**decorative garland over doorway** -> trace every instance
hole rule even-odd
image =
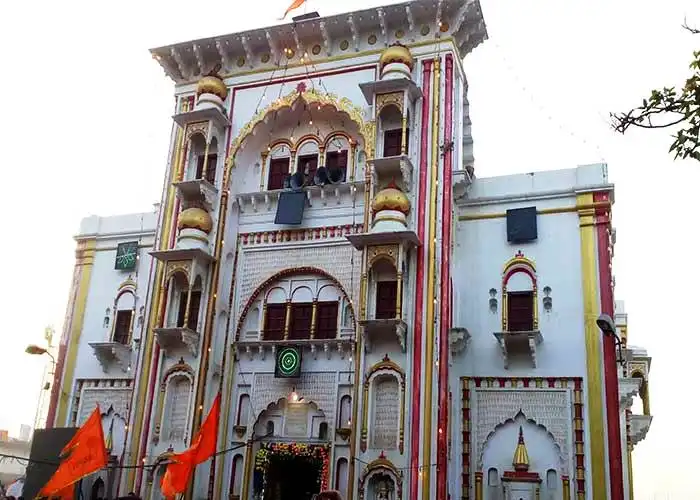
[[[318,463],[320,471],[318,479],[318,484],[321,492],[328,488],[329,457],[329,445],[311,445],[303,443],[263,443],[261,448],[256,454],[255,461],[254,487],[256,494],[264,491],[267,481],[267,475],[271,457],[292,458],[298,457],[304,458]]]

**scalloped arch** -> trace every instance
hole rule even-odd
[[[403,476],[397,467],[389,460],[382,453],[379,457],[368,464],[363,471],[359,481],[359,488],[360,498],[364,499],[365,482],[375,474],[381,472],[386,472],[393,476],[396,483],[398,500],[401,500],[402,496]]]
[[[376,373],[382,370],[387,370],[395,372],[399,374],[401,378],[401,382],[405,381],[405,373],[398,364],[390,360],[388,356],[385,356],[383,360],[379,362],[374,364],[368,371],[365,376],[365,383],[368,384],[372,376]]]
[[[538,428],[544,431],[548,435],[555,447],[559,456],[560,466],[563,471],[568,470],[566,466],[566,457],[563,457],[561,447],[554,436],[547,428],[547,427],[539,423],[533,418],[527,417],[521,409],[515,416],[511,417],[496,425],[492,431],[488,434],[481,447],[478,458],[478,467],[480,470],[483,466],[483,456],[486,445],[489,441],[500,429],[509,424],[515,424],[517,419],[522,418],[527,422],[534,425]]]
[[[190,365],[184,362],[185,361],[181,358],[180,362],[179,362],[168,369],[163,375],[161,386],[161,390],[165,390],[167,385],[168,380],[174,375],[178,373],[184,373],[190,375],[194,381],[194,371]]]
[[[340,291],[343,295],[351,309],[352,317],[356,318],[353,305],[348,294],[338,279],[322,269],[309,266],[308,267],[290,268],[277,272],[258,285],[248,299],[237,321],[235,339],[239,340],[241,330],[244,324],[245,319],[251,307],[265,289],[279,280],[292,276],[304,274],[318,275],[330,280]]]
[[[300,91],[296,89],[287,95],[273,102],[257,114],[241,129],[236,137],[232,142],[227,159],[227,175],[234,166],[236,154],[247,137],[253,133],[257,125],[263,122],[268,114],[283,109],[292,107],[297,100],[302,100],[306,105],[329,106],[346,115],[348,119],[356,124],[363,141],[363,147],[369,159],[373,157],[374,125],[372,121],[366,122],[363,117],[363,110],[347,98],[339,98],[335,95],[330,93],[323,93],[312,89]]]

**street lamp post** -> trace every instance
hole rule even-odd
[[[25,353],[32,355],[43,355],[45,354],[49,356],[51,360],[51,374],[54,378],[54,384],[55,382],[56,361],[55,358],[48,349],[42,347],[34,344],[29,344],[25,349]],[[36,412],[34,425],[36,426],[38,418],[39,413],[41,409],[42,394],[40,391],[40,395]],[[48,421],[48,415],[47,417],[47,422],[44,423],[45,428]],[[47,389],[46,387],[42,387],[42,391]],[[50,388],[53,390],[53,387]]]
[[[617,354],[617,363],[623,365],[626,361],[622,352],[623,345],[622,341],[616,332],[616,328],[614,322],[610,316],[606,314],[601,314],[596,321],[598,327],[604,335],[613,338]]]

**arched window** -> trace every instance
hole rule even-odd
[[[187,375],[181,373],[177,373],[170,378],[167,385],[167,408],[164,417],[164,423],[166,427],[166,431],[165,436],[168,441],[176,441],[184,439],[189,415],[191,387],[192,387],[191,380]]]
[[[381,374],[374,379],[373,388],[373,407],[372,430],[371,448],[387,450],[392,450],[398,448],[398,439],[399,409],[400,388],[398,379],[391,374]]]
[[[513,332],[532,331],[538,329],[537,298],[537,284],[534,263],[525,257],[522,252],[518,252],[515,257],[506,263],[503,270],[502,291],[502,326],[504,332]]]
[[[247,426],[249,422],[250,410],[251,406],[249,394],[240,394],[237,412],[236,425]]]
[[[338,459],[336,465],[335,484],[335,488],[337,491],[344,492],[347,490],[348,472],[348,460],[344,457]]]
[[[269,420],[266,424],[266,434],[269,436],[274,436],[275,434],[275,429],[274,422],[271,420]]]
[[[115,301],[115,319],[113,324],[112,341],[118,343],[126,345],[130,342],[132,331],[135,303],[135,294],[130,290],[124,290],[118,295]]]
[[[325,422],[321,422],[319,426],[318,437],[321,440],[327,440],[328,438],[328,424]]]
[[[191,330],[196,331],[198,327],[200,308],[202,296],[202,281],[200,276],[197,276],[191,290],[180,290],[178,314],[177,321],[177,326],[189,328]]]
[[[330,135],[326,140],[325,146],[326,148],[324,165],[327,169],[330,178],[335,182],[345,182],[347,175],[347,171],[349,160],[350,143],[345,135],[340,133],[336,133]]]
[[[303,136],[297,144],[296,171],[305,174],[306,184],[313,184],[315,175],[319,164],[319,149],[317,139],[313,136],[309,136],[305,137]]]
[[[341,398],[340,402],[340,406],[338,428],[349,428],[351,425],[351,412],[352,400],[350,395],[346,395]]]
[[[230,485],[230,496],[234,498],[240,497],[242,484],[243,470],[243,456],[240,454],[238,454],[233,457],[232,465]]]
[[[487,491],[486,496],[487,500],[502,500],[502,490],[500,484],[499,474],[497,468],[489,468],[487,474],[486,482],[487,486]]]
[[[269,158],[269,169],[267,188],[269,190],[278,190],[283,188],[286,177],[290,174],[291,152],[291,145],[287,142],[282,142],[271,147]]]
[[[403,119],[402,112],[396,104],[390,104],[383,107],[380,111],[379,116],[380,122],[383,157],[390,157],[402,155],[402,143],[404,136],[406,141],[405,150],[408,153],[408,140],[409,132],[408,127],[404,135],[403,129]]]
[[[558,493],[558,475],[555,469],[549,469],[546,473],[546,478],[545,485],[546,483],[547,500],[556,500],[560,497]]]

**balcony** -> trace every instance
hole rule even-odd
[[[230,126],[230,121],[224,113],[218,109],[213,107],[205,107],[207,108],[197,109],[190,111],[177,114],[173,116],[173,120],[181,127],[185,128],[187,124],[206,121],[211,121],[219,127],[222,128],[226,128]]]
[[[402,352],[406,352],[406,337],[407,325],[401,318],[392,318],[390,319],[370,319],[360,320],[359,323],[362,327],[363,337],[365,344],[365,351],[370,353],[372,346],[372,340],[378,337],[385,336],[395,336],[401,348]]]
[[[362,83],[359,86],[368,104],[373,106],[375,95],[380,94],[387,94],[395,92],[407,92],[410,101],[413,102],[423,94],[414,81],[407,78],[399,78],[395,79],[388,79]]]
[[[355,181],[321,186],[312,185],[303,188],[311,208],[318,208],[349,203],[362,199],[365,186],[364,179]],[[281,193],[286,190],[271,190],[269,191],[258,191],[250,193],[244,193],[236,195],[235,200],[242,213],[257,213],[274,212]]]
[[[336,338],[332,339],[313,339],[293,340],[271,341],[239,341],[234,344],[237,359],[241,359],[246,356],[250,362],[256,358],[263,361],[269,358],[274,360],[279,347],[288,346],[286,345],[301,347],[305,353],[309,353],[314,360],[318,359],[320,355],[325,356],[327,360],[331,360],[336,355],[340,360],[352,357],[354,349],[354,339],[350,338]]]
[[[218,191],[210,182],[204,179],[193,179],[173,183],[177,190],[177,195],[181,202],[186,204],[191,203],[199,203],[203,204],[205,210],[210,211],[212,210],[216,202]]]
[[[501,350],[505,369],[508,369],[510,362],[514,360],[523,358],[528,359],[533,369],[537,367],[536,356],[537,345],[541,343],[543,339],[541,332],[537,330],[531,331],[501,332],[493,332],[495,337]]]
[[[632,446],[634,446],[643,440],[644,440],[649,430],[653,417],[645,415],[631,415],[630,420],[630,438]]]
[[[633,403],[633,398],[638,395],[642,384],[642,379],[638,377],[622,377],[618,379],[620,407],[622,410],[626,409],[630,409]]]
[[[185,350],[189,352],[193,357],[197,357],[200,337],[199,333],[187,327],[165,327],[155,329],[156,341],[160,347],[165,351],[166,355],[171,355],[178,351]]]
[[[368,165],[372,167],[372,173],[375,177],[375,181],[379,178],[386,179],[397,178],[402,180],[404,185],[404,190],[408,192],[411,188],[414,169],[412,162],[406,154],[401,155],[375,158],[368,161]]]
[[[101,366],[104,373],[107,373],[111,367],[117,366],[125,373],[128,371],[130,364],[132,349],[130,344],[126,345],[121,343],[120,342],[89,342],[90,347],[93,349],[94,354]]]
[[[208,264],[215,259],[211,253],[200,248],[172,248],[174,249],[159,251],[155,251],[149,252],[153,257],[163,262],[180,261],[185,261],[198,260]]]
[[[449,338],[450,350],[453,355],[458,355],[464,352],[471,337],[469,331],[465,328],[455,327],[450,329]]]

